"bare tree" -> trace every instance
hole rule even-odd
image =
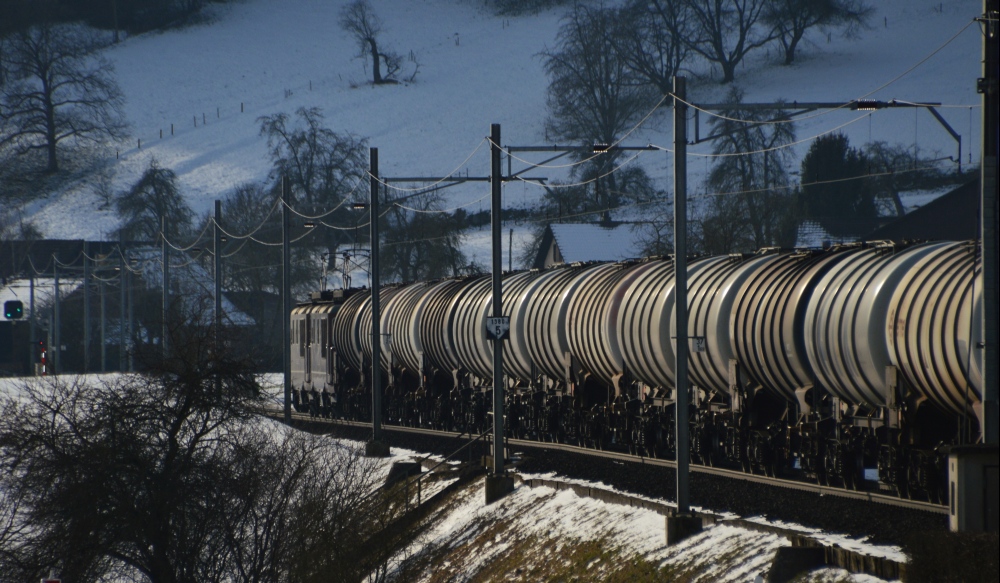
[[[285,112],[259,118],[261,136],[266,136],[272,162],[271,177],[274,191],[279,192],[282,178],[288,181],[295,212],[309,216],[321,216],[324,227],[303,243],[323,246],[329,258],[336,253],[338,247],[351,239],[356,218],[346,203],[348,196],[356,196],[367,183],[367,160],[365,149],[365,140],[349,134],[337,133],[324,125],[324,116],[319,108],[299,108],[293,122]]]
[[[29,219],[25,218],[22,210],[12,205],[0,209],[0,242],[4,242],[17,240],[24,241],[29,241],[41,239],[42,235],[35,224]]]
[[[280,226],[281,212],[277,189],[268,189],[258,183],[248,182],[236,186],[222,201],[222,213],[227,231],[242,236],[252,234],[253,239],[274,245],[261,245],[250,239],[235,240],[226,254],[226,290],[257,292],[267,290],[276,290],[275,282],[280,280],[281,249],[277,244],[280,240]],[[298,269],[293,269],[293,281],[301,277]]]
[[[159,347],[138,355],[150,369],[149,374],[106,378],[98,382],[63,377],[24,382],[14,393],[0,393],[0,519],[0,582],[37,580],[54,568],[66,581],[233,582],[260,583],[360,579],[359,565],[379,527],[381,495],[373,462],[358,448],[281,429],[255,417],[266,400],[249,357],[215,353],[213,335],[205,328],[190,325],[201,318],[195,314],[171,328],[172,354],[164,360]]]
[[[789,65],[794,61],[796,49],[807,31],[813,28],[843,27],[846,35],[851,36],[861,27],[866,26],[866,22],[874,10],[862,0],[772,0],[766,7],[764,19],[777,30],[777,39],[784,50],[784,64]]]
[[[874,193],[880,216],[902,216],[906,213],[900,197],[901,191],[938,187],[944,184],[954,183],[946,172],[942,171],[937,165],[937,161],[924,158],[912,148],[901,144],[891,145],[883,141],[877,141],[865,145],[863,151],[868,163],[868,171],[871,176],[868,181]]]
[[[175,241],[190,230],[193,213],[178,190],[176,183],[176,175],[172,170],[160,167],[154,158],[138,181],[115,201],[116,209],[123,223],[120,229],[125,238],[134,240],[157,241],[163,226],[163,219],[167,220],[167,230],[165,234],[168,240]]]
[[[74,26],[44,24],[12,35],[4,52],[4,67],[10,77],[3,87],[0,105],[0,150],[6,149],[20,155],[35,151],[44,151],[47,159],[46,171],[52,173],[59,169],[58,151],[64,143],[79,144],[83,143],[100,144],[124,138],[127,130],[122,111],[124,99],[114,79],[112,64],[95,53],[103,44],[96,34]]]
[[[749,53],[771,42],[779,33],[764,20],[765,10],[771,0],[683,0],[689,12],[693,35],[688,40],[689,47],[708,60],[719,65],[723,72],[722,84],[734,81],[736,68]]]
[[[688,22],[688,13],[683,2],[660,0],[633,0],[620,13],[624,23],[612,40],[619,56],[634,71],[655,87],[660,94],[668,94],[672,89],[672,79],[678,73],[689,55],[690,50],[685,41],[691,34]]]
[[[716,222],[738,228],[749,227],[753,249],[778,244],[786,240],[789,221],[786,215],[794,198],[789,194],[786,168],[790,154],[784,146],[794,141],[794,127],[783,110],[774,112],[772,117],[766,117],[761,111],[738,109],[743,97],[737,90],[730,90],[729,101],[734,104],[733,110],[723,111],[713,122],[713,133],[718,136],[715,140],[714,153],[719,156],[708,178],[709,188],[719,197],[732,198],[736,203],[715,204],[715,208],[730,217],[740,217],[736,220],[719,216]],[[740,237],[728,236],[729,240],[738,241]]]
[[[691,242],[692,251],[714,255],[747,252],[759,248],[755,242],[753,232],[747,219],[746,207],[738,197],[730,195],[717,195],[708,197],[703,204],[694,209],[693,218],[690,224],[693,236]]]
[[[384,31],[384,24],[368,0],[354,0],[341,10],[339,23],[341,28],[353,36],[358,45],[360,58],[371,58],[372,64],[373,83],[378,84],[396,81],[392,78],[399,70],[401,66],[401,59],[398,54],[380,47],[380,36]],[[386,75],[382,74],[382,65],[386,66]]]
[[[260,135],[266,136],[272,164],[271,177],[277,187],[283,177],[290,182],[293,196],[309,212],[324,212],[338,205],[348,193],[352,193],[366,175],[367,163],[364,149],[365,141],[349,134],[339,134],[325,126],[322,110],[315,108],[298,108],[293,121],[288,114],[282,113],[257,118],[260,125]]]
[[[615,47],[615,39],[624,33],[625,26],[621,10],[579,5],[564,19],[557,37],[558,48],[541,52],[549,79],[547,102],[549,113],[545,128],[550,139],[578,144],[583,148],[576,158],[588,162],[576,169],[576,176],[583,175],[593,186],[594,198],[598,205],[608,209],[613,206],[621,190],[617,183],[616,171],[621,155],[619,151],[611,151],[595,154],[591,153],[597,144],[612,145],[641,120],[656,103],[656,95],[644,78],[631,68]]]
[[[462,238],[461,226],[453,214],[441,210],[442,198],[436,193],[428,193],[410,198],[398,204],[386,201],[387,211],[385,216],[384,241],[380,246],[381,268],[383,281],[417,281],[458,275],[468,262],[461,248]]]

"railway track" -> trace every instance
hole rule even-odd
[[[690,469],[691,473],[708,475],[754,483],[776,488],[784,488],[814,494],[820,497],[827,496],[882,504],[944,516],[948,515],[948,507],[943,504],[901,498],[897,496],[867,491],[850,490],[783,478],[772,477],[723,468],[707,466],[692,463]],[[519,439],[507,439],[508,447],[512,447],[553,450],[629,463],[676,469],[675,461],[567,444]],[[362,428],[371,428],[371,423],[311,416],[305,413],[292,412],[293,422]],[[456,432],[392,425],[382,425],[387,431],[444,438],[460,438],[469,434]],[[283,412],[270,409],[264,414],[279,420],[283,420]]]

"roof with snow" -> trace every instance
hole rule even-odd
[[[179,265],[171,266],[169,278],[171,296],[180,299],[186,312],[199,314],[202,325],[209,325],[214,322],[215,314],[214,302],[207,301],[214,297],[214,275],[196,261],[190,261],[186,259]],[[135,261],[139,273],[148,286],[161,289],[163,285],[163,277],[161,251],[151,247],[129,250],[129,257]],[[221,301],[222,315],[230,325],[247,326],[254,324],[254,319],[232,303],[227,292],[223,289]],[[171,263],[177,262],[176,257]]]
[[[890,223],[871,232],[867,238],[871,240],[879,239],[892,240],[952,240],[957,241],[977,238],[979,233],[980,182],[978,178],[960,186],[895,220]]]
[[[800,248],[827,248],[834,244],[849,243],[858,241],[861,238],[857,236],[836,236],[829,234],[823,226],[818,221],[812,220],[804,220],[799,224],[796,235],[795,247]]]
[[[639,232],[632,225],[622,224],[611,226],[587,223],[563,223],[549,225],[546,229],[534,267],[548,267],[555,264],[589,261],[617,261],[641,256],[643,246],[639,238]]]
[[[861,241],[888,240],[900,241],[907,240],[948,240],[957,241],[977,238],[979,233],[980,186],[978,178],[942,194],[934,193],[922,195],[925,204],[910,206],[904,216],[892,219],[882,218],[875,220],[884,224],[871,226],[862,230],[862,225],[849,225],[868,234],[832,236],[818,221],[811,220],[803,221],[798,227],[795,246],[809,248],[827,247],[833,244]]]

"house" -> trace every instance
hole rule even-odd
[[[979,215],[981,192],[979,178],[949,192],[889,223],[872,231],[866,236],[866,240],[947,240],[958,241],[978,238],[980,229]]]
[[[118,242],[85,242],[81,240],[0,241],[0,299],[22,301],[24,309],[23,319],[9,321],[0,319],[0,370],[12,374],[27,374],[39,357],[28,345],[46,344],[50,360],[57,356],[61,371],[83,372],[124,368],[126,350],[135,343],[160,344],[162,333],[162,256],[160,250],[146,242],[126,242],[124,279]],[[172,304],[186,314],[197,314],[197,325],[209,327],[214,324],[214,277],[211,270],[188,257],[175,257],[171,260],[170,295]],[[237,307],[224,291],[221,301],[225,325],[245,328],[255,326],[255,319]],[[58,279],[58,311],[54,309],[56,294],[56,275]],[[6,358],[2,351],[8,338],[9,344]],[[256,339],[255,333],[240,335]]]
[[[643,248],[639,231],[632,224],[616,224],[612,226],[588,223],[554,223],[547,226],[542,238],[540,247],[532,268],[546,268],[557,264],[590,261],[618,261],[641,256]]]
[[[954,189],[909,212],[902,217],[871,219],[864,225],[853,224],[854,231],[868,234],[855,236],[831,236],[818,221],[804,221],[799,225],[796,238],[796,247],[813,248],[826,247],[832,244],[861,241],[947,240],[958,241],[978,238],[980,226],[979,216],[980,194],[979,180],[976,179]]]

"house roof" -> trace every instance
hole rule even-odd
[[[878,225],[874,224],[863,231],[868,233],[862,236],[831,236],[819,222],[811,220],[803,221],[797,229],[796,247],[823,247],[833,244],[865,240],[869,241],[884,240],[902,241],[907,240],[945,240],[958,241],[978,238],[979,222],[980,187],[977,179],[952,190],[909,212],[903,216]],[[854,229],[859,229],[861,225],[853,224]]]
[[[586,261],[616,261],[640,256],[642,252],[642,244],[639,239],[639,233],[630,225],[624,224],[608,227],[597,224],[550,224],[552,237],[566,263]]]
[[[957,241],[978,238],[979,231],[980,182],[978,178],[951,191],[868,234],[866,240],[948,240]]]

